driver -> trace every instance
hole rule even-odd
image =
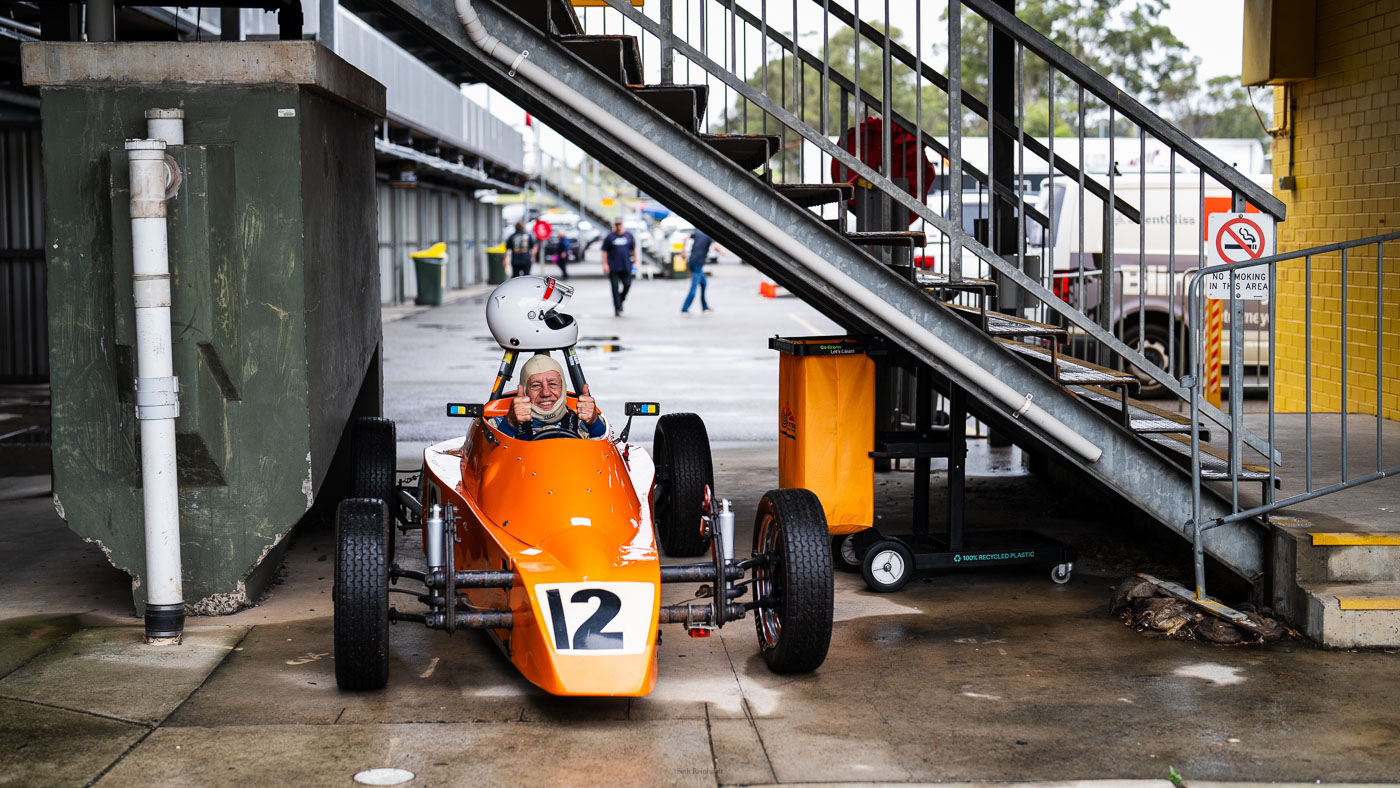
[[[562,366],[545,352],[532,357],[523,365],[520,376],[521,384],[506,416],[495,419],[495,426],[509,437],[532,439],[546,433],[558,431],[582,438],[601,438],[606,432],[606,423],[599,416],[595,401],[589,393],[589,387],[585,384],[578,397],[576,412],[568,408],[564,387],[564,376]]]

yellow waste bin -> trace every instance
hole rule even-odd
[[[445,242],[439,242],[428,248],[410,253],[410,258],[414,260],[416,272],[417,288],[416,305],[441,305],[446,287],[446,276],[448,257]]]
[[[873,477],[875,366],[859,341],[848,337],[771,338],[768,346],[781,352],[779,371],[779,487],[805,488],[815,493],[822,502],[831,535],[855,533],[873,526]]]

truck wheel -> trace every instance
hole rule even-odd
[[[890,538],[877,543],[868,550],[862,562],[862,574],[869,588],[880,593],[891,593],[899,590],[905,586],[914,573],[914,563],[911,551],[901,542]]]
[[[780,489],[767,492],[759,504],[754,531],[754,553],[768,558],[754,569],[753,584],[757,607],[755,621],[761,655],[771,670],[778,673],[798,673],[812,671],[822,664],[829,648],[833,617],[833,580],[829,538],[823,508],[818,498],[806,489]]]
[[[1170,334],[1168,327],[1152,322],[1144,322],[1142,335],[1139,336],[1136,316],[1129,316],[1124,332],[1124,343],[1138,351],[1159,368],[1173,375],[1179,373],[1181,365],[1169,363],[1171,347]],[[1140,387],[1137,397],[1145,399],[1160,399],[1173,396],[1170,390],[1150,377],[1135,365],[1128,365],[1129,372],[1139,379]],[[1183,356],[1181,344],[1177,342],[1174,349],[1179,360]]]
[[[333,591],[333,635],[336,679],[340,688],[348,690],[380,689],[387,683],[389,667],[387,539],[390,533],[386,506],[381,499],[354,498],[340,502],[336,517],[336,556]]]
[[[661,415],[654,432],[654,460],[656,464],[656,475],[651,496],[653,520],[663,552],[670,557],[696,557],[704,554],[711,542],[699,531],[706,486],[713,488],[713,468],[707,432],[700,417],[692,412]]]

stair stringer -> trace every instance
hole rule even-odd
[[[984,391],[832,285],[799,268],[771,241],[755,234],[699,194],[627,148],[620,140],[535,86],[524,84],[467,40],[451,3],[429,0],[352,0],[347,6],[370,4],[438,45],[448,55],[461,61],[484,81],[678,213],[796,295],[851,331],[882,334],[969,392],[969,410],[1022,446],[1049,454],[1112,490],[1189,542],[1192,492],[1190,474],[962,319],[943,310],[926,293],[825,225],[817,215],[786,200],[751,172],[745,171],[685,130],[491,0],[474,0],[474,6],[490,34],[517,52],[528,51],[532,61],[614,115],[746,205],[1013,388],[1032,396],[1036,404],[1103,450],[1100,460],[1087,464],[1030,423],[1016,419]],[[1204,536],[1204,551],[1236,574],[1257,585],[1267,570],[1267,532],[1255,523],[1237,523],[1210,530]],[[1223,499],[1204,489],[1202,507],[1207,519],[1229,514]]]

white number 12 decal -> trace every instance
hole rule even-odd
[[[559,652],[604,653],[639,653],[645,646],[649,629],[654,628],[651,619],[655,587],[648,583],[622,582],[618,583],[569,583],[536,585],[536,593],[554,649]]]

